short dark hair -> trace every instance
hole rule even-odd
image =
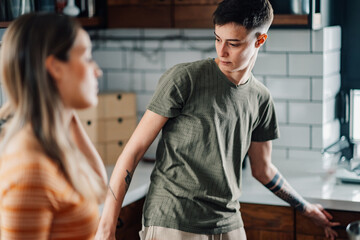
[[[248,30],[254,29],[261,26],[270,25],[273,19],[273,10],[269,0],[223,0],[218,6],[213,15],[213,21],[214,25],[224,25],[232,22],[244,26]]]

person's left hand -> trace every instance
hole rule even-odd
[[[303,214],[311,219],[315,224],[324,228],[325,236],[330,239],[334,240],[338,235],[336,231],[332,229],[332,227],[337,226],[341,225],[340,224],[339,222],[331,222],[330,220],[334,219],[333,218],[331,214],[325,210],[324,209],[320,204],[310,204],[306,205],[305,211]]]

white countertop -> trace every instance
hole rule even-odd
[[[325,208],[330,209],[352,211],[360,211],[360,184],[356,184],[342,183],[336,179],[334,173],[329,173],[323,170],[322,161],[317,159],[309,160],[292,159],[290,160],[273,160],[274,164],[280,171],[294,189],[307,200],[313,203],[321,203]],[[239,200],[241,202],[272,205],[288,206],[288,204],[277,197],[261,184],[252,177],[249,164],[246,167],[243,171],[242,184],[242,194]],[[123,207],[144,197],[147,193],[150,182],[150,175],[153,168],[153,163],[145,162],[141,161],[136,169],[130,186],[124,200]],[[109,177],[112,171],[112,167],[108,166],[107,169]]]

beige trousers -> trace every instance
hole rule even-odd
[[[214,235],[198,234],[191,233],[169,228],[162,227],[156,226],[144,227],[139,233],[141,240],[246,240],[246,236],[245,231],[243,227],[240,228],[227,233]]]

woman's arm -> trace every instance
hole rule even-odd
[[[109,187],[101,219],[95,239],[100,240],[115,240],[116,223],[122,206],[123,199],[130,184],[133,173],[138,163],[148,148],[154,140],[168,119],[151,111],[147,110],[131,137],[117,161],[110,180]]]
[[[101,158],[99,154],[88,136],[83,127],[80,120],[75,111],[73,111],[73,114],[71,118],[70,127],[73,138],[76,144],[80,150],[85,156],[89,161],[93,168],[103,180],[106,184],[107,182],[107,175],[105,167]]]

